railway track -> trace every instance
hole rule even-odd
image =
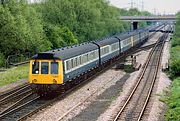
[[[42,98],[39,96],[35,94],[33,94],[31,90],[27,84],[26,84],[23,86],[16,89],[14,89],[6,93],[0,95],[0,104],[4,104],[0,108],[4,110],[0,112],[0,119],[3,120],[24,120],[29,117],[31,116],[40,110],[54,103],[55,102],[65,98],[67,96],[73,91],[76,89],[77,89],[97,76],[113,66],[118,63],[118,61],[113,64],[98,72],[98,74],[92,76],[86,80],[78,82],[73,88],[69,88],[65,91],[61,91],[65,93],[63,93],[57,97],[50,98],[48,99]],[[134,51],[129,54],[121,56],[118,60],[119,60],[132,54]],[[15,100],[12,102],[10,101]],[[9,101],[11,102],[8,102]],[[4,105],[5,104],[7,105]]]
[[[0,100],[4,99],[2,98],[7,98],[9,95],[9,97],[17,94],[21,92],[27,88],[31,89],[30,88],[28,83],[25,83],[23,84],[8,91],[4,92],[0,94]]]
[[[36,107],[35,104],[37,104],[33,102],[37,101],[39,101],[37,100],[41,97],[35,94],[31,93],[27,95],[12,105],[8,107],[0,113],[0,119],[3,121],[8,121],[6,120],[15,121],[21,116],[28,112],[30,107],[36,108],[34,107]],[[41,103],[40,100],[39,103]]]
[[[16,106],[22,101],[26,98],[33,93],[28,83],[26,83],[13,89],[8,91],[1,94],[0,95],[0,119],[2,119],[2,117],[10,112],[10,110],[15,109]]]
[[[60,100],[65,98],[67,96],[73,91],[74,91],[84,85],[88,82],[89,82],[94,78],[105,71],[112,67],[116,64],[118,63],[118,61],[113,64],[108,66],[94,75],[91,75],[88,79],[81,81],[80,80],[77,84],[76,82],[76,86],[71,86],[61,92],[65,92],[56,97],[48,99],[42,98],[39,96],[35,94],[31,93],[28,94],[23,98],[12,105],[6,108],[1,112],[0,113],[0,119],[5,120],[17,120],[19,121],[24,120],[36,113],[40,110],[56,102],[56,101],[60,101]],[[134,52],[130,53],[131,54],[121,56],[119,59],[130,55]],[[75,108],[79,105],[83,103],[85,101],[82,101],[76,106],[72,108]],[[61,117],[62,118],[68,114],[68,113]],[[95,93],[94,91],[93,95]]]
[[[146,63],[142,72],[138,79],[136,84],[126,101],[120,109],[116,116],[113,120],[116,121],[125,121],[123,120],[130,121],[140,121],[142,117],[149,100],[153,89],[154,84],[156,80],[157,75],[160,67],[161,55],[164,43],[164,41],[167,37],[167,34],[165,34],[159,38],[158,42],[151,52],[150,53]]]
[[[5,92],[0,95],[0,109],[1,111],[5,109],[11,105],[15,103],[19,100],[22,99],[22,98],[30,93],[32,93],[32,89],[31,91],[29,84],[26,83],[9,91]]]
[[[63,93],[59,95],[61,96],[56,97],[53,99],[48,101],[46,100],[43,105],[40,105],[36,104],[36,108],[30,110],[29,113],[27,113],[21,116],[20,115],[18,119],[15,120],[22,121],[26,119],[34,114],[40,110],[56,102],[57,101],[59,101],[63,99],[69,95],[72,94],[70,93],[80,88],[87,83],[91,81],[95,78],[100,74],[109,69],[110,68],[112,68],[116,63],[117,65],[117,62],[113,64],[108,66],[104,69],[98,72],[97,73],[97,74],[91,76],[87,79],[82,81],[77,82],[76,85],[76,86],[70,87],[68,86],[69,88],[62,91]],[[59,118],[60,120],[64,118],[67,115],[74,109],[80,105],[88,99],[89,99],[90,96],[88,97],[84,100],[80,102],[76,105],[73,107],[61,117]],[[129,53],[128,55],[124,55],[121,57],[120,58],[124,57],[125,56],[129,56]],[[92,95],[98,91],[97,89]],[[34,103],[37,103],[35,100]]]

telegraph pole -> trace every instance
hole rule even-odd
[[[156,10],[156,8],[152,9],[154,10],[154,15],[156,15],[157,8]]]
[[[141,11],[144,11],[144,1],[142,0],[141,5]]]
[[[131,9],[135,7],[134,6],[135,2],[132,0],[131,1],[131,2],[127,4],[130,4],[130,7]]]
[[[130,2],[131,6],[132,9],[133,7],[133,3],[134,5],[133,0],[131,0],[131,4]]]

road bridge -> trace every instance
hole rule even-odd
[[[134,31],[135,30],[138,28],[138,22],[144,21],[149,22],[175,22],[176,20],[176,16],[174,15],[168,15],[164,16],[122,16],[121,15],[120,20],[124,21],[128,21],[132,23],[132,27]]]

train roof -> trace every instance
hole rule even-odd
[[[120,41],[116,38],[112,37],[110,38],[106,38],[102,40],[97,41],[93,42],[97,44],[101,47],[102,47],[106,45],[109,45]]]
[[[92,43],[95,43],[99,45],[100,47],[111,44],[115,43],[119,41],[118,39],[120,39],[120,41],[129,37],[138,33],[143,30],[148,30],[146,29],[141,29],[139,30],[133,31],[131,32],[123,33],[116,35],[113,36],[113,37],[102,39],[100,40],[87,43],[83,43],[78,45],[75,45],[70,47],[66,47],[62,48],[49,51],[45,52],[39,53],[32,57],[32,59],[58,59],[65,60],[82,54],[98,49],[98,46]]]
[[[123,34],[125,33],[122,34],[120,34],[113,36],[119,39],[121,40],[119,41],[121,41],[133,35],[135,35],[140,31],[137,30],[135,31],[130,32]]]
[[[59,59],[64,60],[80,55],[94,50],[98,49],[98,46],[92,43],[82,43],[84,44],[76,45],[75,45],[71,47],[67,47],[53,50],[45,52],[39,53],[32,57],[34,58],[31,59]]]

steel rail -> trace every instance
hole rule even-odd
[[[24,84],[23,84],[19,86],[5,92],[2,92],[0,95],[0,101],[4,100],[6,98],[13,96],[13,95],[18,93],[20,91],[30,86],[28,85],[30,84],[26,83]]]
[[[0,105],[7,104],[7,103],[12,103],[14,100],[17,100],[19,98],[19,100],[22,98],[19,98],[19,97],[22,97],[32,92],[32,90],[30,89],[16,95],[12,97],[10,97],[1,101],[0,101]],[[13,100],[13,99],[15,99]],[[13,100],[13,101],[12,100]],[[0,107],[1,107],[1,106]]]
[[[24,106],[24,104],[20,104],[22,102],[27,98],[31,96],[32,95],[34,94],[32,93],[31,93],[27,95],[23,98],[12,105],[8,107],[1,112],[0,113],[0,118],[1,118],[9,114],[23,106]],[[21,105],[19,106],[18,107],[19,104]]]
[[[117,61],[115,62],[109,66],[106,67],[102,70],[101,70],[94,75],[83,81],[82,81],[74,87],[67,91],[65,93],[58,97],[57,98],[61,99],[66,96],[70,94],[70,92],[74,91],[74,90],[79,88],[80,87],[94,78],[105,71],[112,67],[119,62]],[[40,110],[46,107],[56,101],[54,101],[54,100],[47,103],[48,104],[43,105],[36,109],[35,109],[21,117],[16,121],[21,121],[26,119],[34,114]],[[66,116],[71,111],[80,105],[85,101],[90,98],[88,96],[86,99],[80,102],[75,106],[73,107],[69,110],[64,115],[59,118],[59,120],[60,120]],[[121,60],[119,59],[129,56],[133,53],[135,52],[133,51],[132,53],[132,50],[130,54],[120,56],[117,60]],[[95,90],[92,95],[96,92]],[[58,99],[54,99],[56,100]]]
[[[8,100],[13,99],[28,92],[32,92],[32,89],[30,89],[23,91],[25,88],[24,88],[20,90],[18,90],[18,91],[11,94],[7,96],[0,100],[0,104],[1,104],[8,101]],[[24,92],[19,92],[22,91]]]
[[[117,121],[124,110],[127,105],[130,101],[130,100],[135,92],[137,88],[139,85],[139,84],[143,78],[148,66],[148,65],[150,62],[152,56],[160,41],[162,36],[161,36],[155,46],[151,51],[146,62],[143,70],[135,86],[130,94],[128,98],[121,109],[118,113],[114,119],[114,121]]]
[[[140,121],[143,114],[147,105],[149,100],[154,86],[157,76],[160,66],[161,62],[160,64],[161,60],[162,52],[164,45],[165,42],[163,42],[160,52],[160,56],[158,58],[157,67],[156,65],[155,73],[153,77],[153,80],[149,90],[148,94],[146,98],[146,100],[142,109],[139,116],[138,115],[138,120],[136,121]],[[163,40],[165,38],[164,36]]]

